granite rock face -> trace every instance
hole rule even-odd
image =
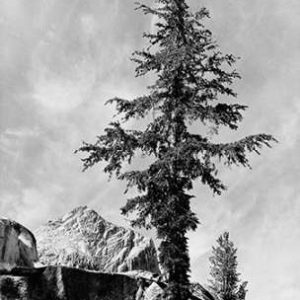
[[[167,287],[167,283],[157,274],[154,274],[150,272],[144,271],[132,271],[126,273],[126,275],[136,280],[139,287],[137,292],[137,296],[140,295],[135,299],[152,300],[158,300],[165,299],[161,296],[165,293],[164,292]],[[218,300],[217,296],[213,295],[208,289],[198,283],[191,283],[190,292],[191,290],[191,296],[188,300]],[[142,280],[143,284],[140,284]],[[143,287],[141,290],[141,285]]]
[[[5,300],[95,300],[134,300],[137,288],[137,284],[135,280],[125,275],[117,274],[109,274],[97,272],[91,272],[72,268],[51,266],[40,268],[18,268],[14,269],[9,272],[0,272],[0,299]]]
[[[34,263],[38,260],[38,257],[36,245],[36,241],[34,235],[27,229],[23,226],[16,222],[5,218],[0,218],[0,267],[8,269],[16,266],[33,267]]]
[[[130,272],[127,274],[112,274],[59,266],[47,266],[49,267],[31,268],[24,268],[20,267],[9,270],[0,270],[0,299],[3,300],[98,300],[135,300],[139,299],[150,300],[160,300],[167,283],[153,279],[152,274],[145,272],[140,273],[141,276],[135,276],[135,272]],[[199,284],[192,285],[192,295],[188,300],[218,300],[213,296],[203,287]],[[141,284],[139,279],[143,279],[145,284],[141,294],[140,292]]]
[[[117,226],[105,220],[93,210],[83,207],[78,207],[56,221],[50,221],[45,225],[36,230],[35,235],[37,240],[39,257],[41,263],[47,265],[62,265],[106,272],[125,272],[133,270],[146,270],[154,273],[158,273],[159,269],[156,250],[153,241],[129,229]]]

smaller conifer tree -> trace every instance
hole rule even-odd
[[[244,300],[247,292],[247,281],[241,282],[239,278],[240,275],[237,271],[237,248],[235,248],[233,242],[229,240],[229,232],[224,232],[217,240],[217,247],[212,247],[212,255],[209,259],[211,264],[210,271],[211,278],[210,283],[210,287],[216,296],[217,295],[220,300]]]

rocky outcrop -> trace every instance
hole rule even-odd
[[[153,300],[160,299],[167,285],[158,273],[159,271],[155,248],[152,241],[131,230],[116,226],[104,220],[96,212],[85,207],[81,207],[74,210],[59,220],[49,222],[37,231],[41,262],[47,265],[57,265],[37,268],[32,268],[37,259],[36,240],[32,233],[21,225],[13,221],[5,219],[0,219],[0,244],[1,248],[0,289],[0,299],[7,300],[36,300],[49,300],[53,299],[70,300],[132,300],[136,299]],[[192,288],[191,300],[215,300],[208,291],[199,284],[194,284]],[[105,272],[88,271],[84,269],[101,270]],[[78,268],[65,267],[58,264],[70,266]]]
[[[156,274],[152,274],[151,272],[143,271],[132,271],[125,274],[129,276],[137,281],[138,289],[137,294],[140,298],[137,297],[137,299],[150,300],[157,300],[162,299],[161,297],[164,293],[164,292],[167,287],[167,283],[161,278],[163,277]],[[187,300],[217,300],[218,298],[200,284],[198,283],[192,283],[190,291],[191,291],[191,297]]]
[[[140,277],[136,277],[132,271],[127,274],[111,274],[99,272],[82,270],[74,268],[55,266],[49,266],[38,268],[24,268],[20,267],[9,270],[0,270],[0,299],[7,300],[99,300],[135,300],[139,299],[150,300],[160,300],[167,284],[154,277],[150,273],[142,272]],[[189,300],[218,300],[213,296],[206,289],[199,284],[192,285],[192,294]],[[141,278],[145,282],[141,285]],[[143,285],[142,294],[140,292]]]
[[[32,267],[38,258],[36,246],[36,242],[35,238],[31,232],[23,226],[16,222],[5,218],[1,218],[0,221],[0,268],[3,269],[3,268],[7,269],[11,268],[15,266],[19,266]]]
[[[198,283],[192,283],[191,286],[191,290],[193,297],[192,299],[210,300],[216,300],[218,299],[216,295],[213,295],[213,293],[209,291],[200,284]]]
[[[45,268],[28,269],[20,268],[11,270],[10,272],[4,272],[0,270],[0,299],[7,300],[87,300],[134,300],[137,289],[137,284],[135,280],[125,275],[117,274],[109,274],[97,272],[92,272],[76,269],[64,267],[43,267]]]
[[[137,233],[132,230],[117,226],[105,220],[93,210],[83,207],[79,207],[57,220],[49,222],[37,230],[35,234],[37,240],[40,263],[47,265],[62,265],[106,272],[126,272],[132,270],[146,270],[155,273],[159,272],[156,249],[152,240]]]
[[[159,300],[164,291],[166,284],[157,278],[153,278],[152,274],[143,271],[138,278],[133,271],[126,274],[111,274],[99,272],[82,270],[74,268],[55,266],[50,266],[38,268],[14,268],[10,270],[0,270],[0,299],[7,300],[99,300],[135,300],[140,299],[149,300]],[[192,294],[190,300],[217,300],[206,289],[199,284],[192,285]],[[141,278],[145,282],[141,285]],[[140,292],[143,285],[142,294]]]

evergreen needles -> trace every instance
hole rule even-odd
[[[233,242],[229,240],[229,234],[230,233],[226,232],[219,236],[217,243],[217,247],[213,247],[212,254],[210,258],[211,265],[210,272],[211,278],[210,283],[210,287],[214,293],[221,300],[245,300],[247,282],[240,283],[239,275],[240,275],[237,271],[237,256],[236,254],[237,250],[234,246]]]
[[[226,188],[217,176],[216,157],[226,164],[248,166],[247,152],[258,152],[263,145],[269,146],[274,139],[271,135],[263,134],[247,137],[233,143],[216,144],[211,142],[208,136],[191,132],[189,123],[199,122],[206,126],[212,126],[216,129],[221,125],[236,131],[246,106],[219,100],[222,96],[237,97],[230,85],[240,76],[232,67],[237,59],[232,55],[222,54],[213,39],[210,31],[204,27],[203,22],[209,15],[205,8],[195,13],[190,12],[184,0],[156,0],[157,6],[153,8],[143,4],[138,4],[137,8],[147,14],[156,15],[156,32],[143,34],[148,40],[148,48],[134,52],[132,59],[137,64],[135,76],[143,76],[151,72],[156,74],[157,78],[153,85],[149,87],[149,94],[129,100],[115,97],[107,102],[115,104],[119,120],[110,124],[94,144],[84,143],[77,151],[88,153],[86,157],[82,159],[85,170],[99,162],[105,162],[105,172],[127,182],[128,188],[135,187],[139,193],[136,197],[130,198],[122,209],[123,215],[134,212],[138,215],[131,225],[156,228],[158,238],[162,240],[160,247],[160,263],[165,271],[168,284],[167,299],[185,300],[189,298],[189,276],[190,266],[186,233],[190,230],[195,230],[198,223],[196,215],[191,211],[190,202],[192,196],[187,192],[192,190],[194,181],[199,178],[202,183],[208,185],[214,193],[219,194]],[[124,164],[130,163],[138,152],[153,159],[145,170],[124,170]],[[144,130],[126,130],[124,124],[133,119],[145,117],[155,110],[155,114]]]

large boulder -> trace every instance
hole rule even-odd
[[[146,270],[155,273],[159,272],[159,268],[155,246],[152,240],[137,233],[132,230],[117,226],[105,220],[96,212],[84,206],[75,209],[58,220],[50,221],[36,230],[35,235],[37,240],[40,263],[47,265],[62,265],[106,272],[126,272],[132,270]]]
[[[164,292],[167,287],[167,282],[163,280],[162,276],[146,271],[133,271],[125,273],[126,275],[136,280],[138,287],[137,295],[136,300],[141,300],[139,299],[148,300],[158,300],[165,299],[161,296],[165,293]],[[192,283],[190,288],[191,296],[188,300],[218,300],[217,296],[213,295],[213,293],[207,288],[198,283]]]
[[[28,229],[16,222],[5,218],[1,218],[0,221],[0,268],[11,268],[17,266],[32,267],[38,259],[35,237]]]

